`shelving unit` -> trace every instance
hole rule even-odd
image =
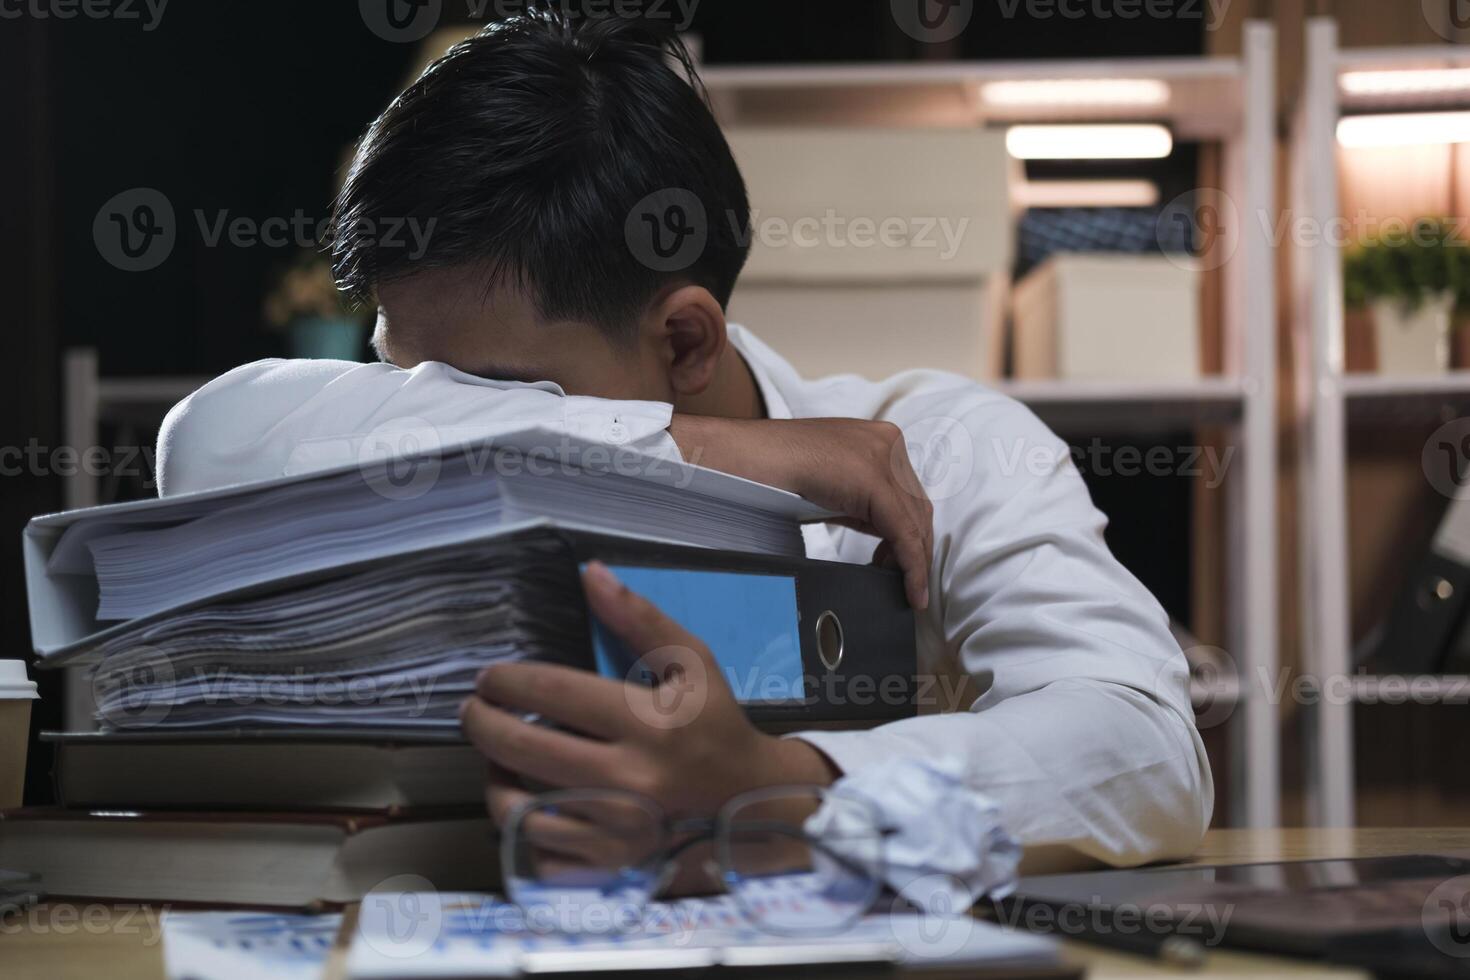
[[[1197,381],[1164,383],[1156,382],[1125,383],[1111,382],[1007,381],[996,384],[996,389],[1026,404],[1050,425],[1062,430],[1104,426],[1113,431],[1127,432],[1172,429],[1190,425],[1234,425],[1243,419],[1250,396],[1247,391],[1257,386],[1233,377],[1207,377]]]
[[[172,406],[204,384],[208,378],[168,377],[102,378],[96,349],[75,347],[66,352],[63,364],[64,392],[63,423],[67,446],[78,447],[101,446],[103,423],[127,422],[146,427],[156,426]],[[83,732],[92,730],[94,705],[85,667],[66,669],[64,718],[67,731]],[[95,506],[102,503],[98,478],[78,469],[64,480],[63,501],[67,510]]]
[[[105,378],[100,375],[97,353],[93,348],[74,348],[67,351],[64,360],[64,427],[68,445],[82,447],[99,446],[101,424],[112,421],[128,421],[156,425],[172,406],[210,380],[203,377],[149,377]],[[98,505],[100,501],[97,479],[79,472],[65,481],[63,496],[66,510]]]
[[[960,62],[764,66],[709,66],[700,72],[723,123],[775,114],[787,120],[805,116],[816,122],[830,122],[835,109],[873,122],[890,120],[909,125],[985,125],[1045,122],[1162,122],[1183,140],[1231,140],[1241,137],[1248,99],[1244,62],[1253,58],[1248,51],[1246,58],[1101,59],[1073,61]],[[1145,107],[1067,103],[988,106],[981,98],[981,86],[993,82],[1120,79],[1155,79],[1170,86],[1167,103]],[[1274,30],[1263,23],[1249,26],[1257,42],[1274,48]],[[1274,71],[1274,65],[1254,66]]]
[[[1293,338],[1296,351],[1301,487],[1300,559],[1302,571],[1303,645],[1307,674],[1336,684],[1347,696],[1323,698],[1304,707],[1308,825],[1335,827],[1355,823],[1354,705],[1391,702],[1386,695],[1412,685],[1436,704],[1466,703],[1470,682],[1454,677],[1409,678],[1368,676],[1353,667],[1348,556],[1347,471],[1349,422],[1447,421],[1470,409],[1470,371],[1420,377],[1395,377],[1345,373],[1345,314],[1342,252],[1333,244],[1296,244],[1293,257]],[[1335,20],[1319,17],[1308,24],[1303,91],[1291,126],[1291,219],[1319,229],[1340,216],[1340,191],[1337,125],[1345,112],[1385,112],[1470,107],[1470,92],[1365,94],[1344,91],[1342,75],[1357,71],[1403,72],[1470,67],[1470,48],[1449,46],[1340,50]]]
[[[867,65],[769,66],[708,66],[701,73],[721,121],[727,125],[825,125],[966,127],[1055,122],[1134,122],[1167,124],[1178,140],[1219,143],[1224,151],[1221,199],[1232,212],[1224,214],[1222,283],[1224,376],[1174,383],[999,382],[995,387],[1028,404],[1060,433],[1153,432],[1197,425],[1221,426],[1237,452],[1227,484],[1227,648],[1239,670],[1237,683],[1195,688],[1196,703],[1236,702],[1230,722],[1231,825],[1265,827],[1279,824],[1280,770],[1277,708],[1268,698],[1269,686],[1248,681],[1277,672],[1276,463],[1276,311],[1275,258],[1266,223],[1255,216],[1275,214],[1275,31],[1269,24],[1252,22],[1244,31],[1241,57]],[[1141,79],[1165,83],[1168,99],[1150,106],[1080,104],[1074,100],[997,107],[982,98],[982,87],[993,82]]]

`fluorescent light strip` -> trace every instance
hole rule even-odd
[[[1168,129],[1159,125],[1057,125],[1053,126],[1015,126],[1007,132],[1007,147],[1012,156],[1022,160],[1141,159],[1157,159],[1169,156],[1173,148],[1173,138]]]
[[[1015,200],[1018,205],[1027,208],[1146,207],[1152,207],[1158,203],[1161,192],[1155,183],[1145,180],[1049,180],[1045,181],[1026,181],[1015,189]]]
[[[1105,107],[1156,107],[1168,105],[1171,97],[1170,87],[1162,81],[1146,79],[1060,79],[1052,80],[991,82],[981,86],[981,97],[991,107],[1024,108],[1092,106]]]
[[[1470,68],[1393,71],[1362,71],[1346,73],[1340,79],[1340,88],[1345,94],[1361,96],[1382,96],[1461,92],[1470,91]]]
[[[1365,148],[1449,144],[1470,142],[1470,112],[1448,112],[1353,116],[1340,119],[1337,131],[1338,141],[1344,148]]]

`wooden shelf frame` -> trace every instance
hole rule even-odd
[[[1470,408],[1470,371],[1405,377],[1345,372],[1346,317],[1342,255],[1334,243],[1298,242],[1293,259],[1293,344],[1298,353],[1296,378],[1300,487],[1299,550],[1304,668],[1319,681],[1346,678],[1350,697],[1322,698],[1305,712],[1304,742],[1308,824],[1319,826],[1351,826],[1355,823],[1356,766],[1353,709],[1403,685],[1415,685],[1435,703],[1462,704],[1470,686],[1456,677],[1405,678],[1359,674],[1353,664],[1348,559],[1347,469],[1350,422],[1443,421]],[[1404,71],[1470,67],[1470,48],[1445,45],[1341,50],[1335,20],[1319,17],[1308,21],[1303,87],[1291,125],[1291,218],[1319,229],[1340,216],[1337,122],[1346,114],[1356,112],[1424,111],[1428,104],[1470,105],[1470,92],[1412,97],[1353,95],[1342,90],[1342,75],[1359,71]]]

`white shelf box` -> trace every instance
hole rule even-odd
[[[1000,283],[1011,263],[1009,188],[1013,166],[1000,134],[972,129],[804,128],[789,129],[732,129],[726,132],[747,184],[752,208],[750,257],[730,305],[731,319],[752,326],[808,377],[853,372],[875,381],[910,368],[948,369],[980,380],[997,376],[1001,369]]]
[[[1056,378],[1065,381],[1190,381],[1200,377],[1200,275],[1192,260],[1185,257],[1096,254],[1055,255],[1017,285],[1013,298],[1015,373],[1018,379]]]

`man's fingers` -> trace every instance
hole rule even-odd
[[[629,717],[624,685],[587,671],[551,664],[522,662],[494,665],[481,672],[476,683],[477,694],[489,702],[518,712],[538,714],[590,735],[613,740],[627,728]]]
[[[681,727],[694,719],[708,701],[710,692],[727,684],[710,649],[645,598],[629,590],[601,563],[591,562],[583,575],[584,587],[592,612],[605,627],[617,634],[637,657],[635,671],[644,675],[630,678],[636,685],[623,691],[629,709],[638,720],[660,730]],[[651,687],[641,686],[650,679]]]
[[[511,777],[493,763],[488,763],[489,774],[485,791],[485,799],[488,812],[497,825],[503,829],[511,812],[516,807],[533,799],[531,794],[512,781]]]
[[[873,564],[883,567],[896,568],[903,573],[906,598],[915,609],[928,608],[928,583],[932,542],[924,543],[910,520],[897,525],[911,529],[906,535],[891,531],[885,524],[873,524],[855,519],[843,519],[827,522],[880,538],[881,542],[874,555]]]
[[[525,722],[477,697],[471,697],[461,706],[460,721],[465,735],[489,760],[506,770],[542,782],[561,787],[612,787],[621,758],[610,745]]]
[[[909,498],[894,492],[889,497],[871,502],[869,519],[850,517],[833,520],[829,523],[879,537],[882,541],[874,559],[875,565],[895,561],[904,574],[906,597],[915,609],[927,609],[933,546],[932,517],[917,498]]]
[[[923,557],[922,574],[914,574],[920,571],[903,556],[895,541],[895,550],[900,551],[900,560],[906,571],[906,581],[912,605],[918,609],[926,608],[928,603],[928,579],[933,553],[933,507],[926,490],[913,467],[905,440],[901,436],[894,444],[891,461],[901,505],[896,512],[906,514],[908,520],[915,526]]]
[[[689,651],[702,658],[708,658],[704,645],[647,599],[629,589],[601,562],[591,562],[583,575],[584,588],[592,613],[608,629],[618,636],[640,659],[641,664],[660,674],[673,663],[687,663]]]
[[[616,836],[591,823],[542,808],[524,815],[517,829],[517,835],[524,845],[537,852],[554,854],[604,866],[618,861],[634,850]]]
[[[601,866],[611,863],[637,863],[663,847],[664,831],[662,823],[644,808],[623,802],[590,797],[537,808],[525,814],[517,827],[518,838],[537,856],[536,869],[545,872],[545,856],[554,855]],[[486,791],[487,810],[503,832],[515,810],[532,802],[536,797],[508,781],[504,771],[490,763],[491,776]]]
[[[928,606],[929,576],[931,558],[930,545],[921,521],[915,514],[895,500],[875,502],[874,523],[891,546],[893,553],[904,572],[906,590],[910,604],[916,609],[924,609]]]

